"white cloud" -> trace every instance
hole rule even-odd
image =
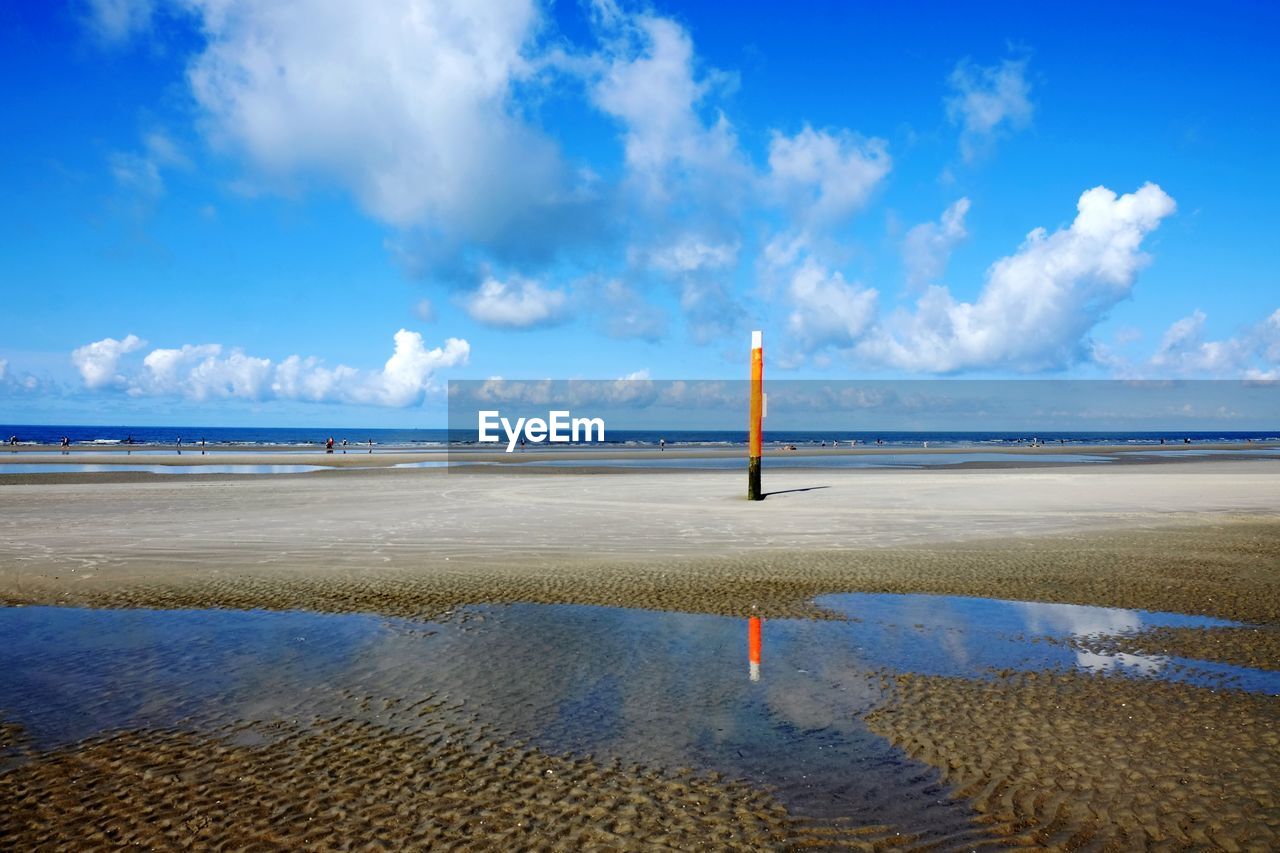
[[[602,23],[614,31],[604,71],[591,88],[591,99],[601,110],[619,120],[625,127],[624,143],[627,168],[651,197],[665,199],[671,195],[673,178],[699,182],[743,168],[733,128],[722,113],[713,122],[705,122],[696,111],[700,103],[725,77],[713,71],[708,78],[695,79],[693,43],[685,30],[672,20],[650,15],[623,16],[615,11],[602,17]],[[713,184],[703,190],[729,191],[733,187]]]
[[[1278,308],[1259,326],[1256,332],[1263,358],[1270,364],[1274,366],[1280,366],[1280,308]]]
[[[348,189],[370,215],[393,226],[443,234],[440,239],[470,241],[497,251],[524,251],[547,242],[551,228],[590,203],[589,192],[562,162],[555,143],[522,119],[512,88],[531,81],[539,69],[535,40],[543,21],[534,0],[391,0],[370,4],[302,0],[286,3],[262,3],[251,0],[187,0],[200,16],[208,45],[188,69],[192,91],[204,114],[204,126],[214,141],[244,155],[261,177],[284,188],[311,177]]]
[[[721,270],[735,266],[741,244],[706,240],[694,235],[687,235],[675,242],[664,245],[645,254],[644,258],[650,267],[666,274],[674,275]]]
[[[853,346],[873,323],[876,311],[877,291],[846,282],[839,272],[830,272],[811,259],[807,259],[793,275],[788,290],[793,309],[788,319],[788,330],[795,342],[808,350],[831,346],[842,348]]]
[[[509,284],[491,277],[482,282],[478,289],[464,300],[463,305],[470,316],[476,321],[492,326],[523,329],[557,324],[567,319],[567,297],[565,291],[544,288],[533,280],[513,278]]]
[[[8,362],[6,359],[0,358],[0,381],[4,380],[7,374]]]
[[[775,131],[770,142],[768,162],[772,187],[805,218],[819,224],[832,224],[846,217],[866,204],[872,192],[890,171],[892,164],[885,141],[877,138],[865,139],[848,131],[815,131],[807,125],[792,138]]]
[[[147,354],[143,360],[144,370],[130,384],[129,393],[137,396],[171,395],[199,401],[215,398],[263,399],[270,387],[272,364],[269,359],[251,357],[236,349],[224,356],[221,345],[214,344],[185,345],[177,349],[158,348]]]
[[[1119,358],[1101,359],[1102,363],[1123,375],[1195,375],[1225,377],[1275,378],[1280,370],[1280,309],[1276,310],[1263,321],[1240,331],[1237,335],[1219,340],[1205,340],[1204,327],[1208,316],[1198,309],[1190,315],[1176,321],[1166,330],[1156,350],[1146,363],[1135,365]]]
[[[957,64],[948,81],[954,93],[946,99],[947,114],[950,120],[961,127],[961,153],[964,161],[971,162],[987,150],[997,136],[1004,132],[1022,129],[1030,124],[1034,111],[1030,96],[1031,85],[1026,78],[1027,58],[1005,60],[994,66],[979,66],[966,59]]]
[[[433,374],[439,369],[466,363],[469,357],[470,347],[464,339],[448,338],[444,346],[427,350],[420,334],[402,329],[395,334],[395,349],[380,373],[375,373],[351,392],[353,401],[388,406],[405,406],[418,402],[428,387]]]
[[[1150,259],[1140,251],[1141,241],[1175,210],[1175,202],[1158,186],[1148,183],[1135,192],[1121,196],[1102,186],[1081,194],[1074,223],[1049,235],[1042,227],[1031,232],[1017,252],[992,264],[981,293],[973,303],[957,301],[945,287],[929,286],[912,314],[902,314],[858,346],[860,355],[872,362],[906,370],[943,373],[984,368],[1035,370],[1062,368],[1080,359],[1087,348],[1084,336],[1116,304],[1129,296],[1138,273]]]
[[[629,261],[661,275],[675,289],[691,340],[703,344],[735,328],[744,312],[722,274],[736,263],[740,244],[722,235],[737,233],[745,201],[750,198],[758,177],[740,150],[735,130],[723,113],[710,108],[711,97],[733,85],[733,78],[713,69],[698,69],[691,36],[675,21],[648,14],[626,15],[613,3],[597,4],[597,24],[605,41],[602,66],[589,92],[594,105],[621,123],[629,186],[637,190],[626,227],[642,235]],[[628,321],[604,323],[605,328],[617,332],[634,331],[652,340],[666,320],[626,299]]]
[[[952,251],[967,235],[964,219],[970,206],[969,198],[961,198],[944,211],[939,222],[928,222],[917,225],[908,231],[902,245],[902,253],[908,287],[914,289],[941,279]]]
[[[420,334],[402,329],[394,335],[395,351],[380,371],[364,371],[342,365],[329,369],[317,358],[292,355],[277,364],[266,358],[251,356],[238,349],[227,351],[218,343],[153,349],[129,372],[118,372],[120,357],[143,346],[143,342],[131,334],[123,342],[108,338],[77,349],[72,356],[88,388],[120,387],[133,396],[168,396],[200,401],[224,399],[263,400],[295,400],[403,407],[418,403],[430,388],[436,371],[468,362],[470,348],[466,340],[449,337],[443,346],[428,350]]]
[[[135,335],[129,334],[122,340],[107,338],[80,347],[72,352],[71,359],[81,375],[86,387],[94,390],[123,382],[123,378],[117,372],[117,367],[121,357],[144,346],[146,342]]]

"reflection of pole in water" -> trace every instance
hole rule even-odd
[[[749,620],[748,642],[749,654],[749,668],[750,680],[754,682],[760,680],[760,672],[762,641],[762,621],[760,617],[752,616]]]

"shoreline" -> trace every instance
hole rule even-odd
[[[1280,450],[1280,441],[1201,441],[1190,444],[1053,442],[1034,445],[1011,442],[991,443],[956,442],[946,443],[930,440],[936,446],[924,447],[919,444],[866,444],[819,447],[798,444],[796,450],[787,450],[783,442],[765,440],[765,452],[816,455],[839,455],[966,452],[1089,452],[1204,450]],[[664,450],[657,445],[604,444],[530,447],[508,453],[502,443],[484,449],[473,443],[423,446],[403,445],[374,445],[373,455],[421,455],[464,454],[484,457],[553,454],[558,458],[565,455],[589,455],[622,453],[706,456],[745,455],[747,448],[745,442],[740,444],[679,445],[669,443]],[[338,444],[330,454],[322,445],[221,444],[205,446],[207,453],[275,453],[292,455],[369,455],[369,447],[353,443],[344,449]],[[69,449],[70,455],[87,454],[96,456],[135,453],[180,455],[174,444],[148,444],[94,446],[74,443]],[[62,449],[54,444],[0,445],[0,455],[43,454],[50,456],[62,456]],[[181,455],[198,455],[201,449],[199,445],[183,444]]]
[[[322,449],[303,450],[284,447],[223,447],[205,452],[140,445],[131,451],[73,449],[65,453],[47,447],[19,447],[0,454],[0,465],[64,465],[189,467],[231,465],[302,465],[338,469],[382,469],[424,463],[447,463],[451,468],[469,465],[531,467],[542,461],[573,469],[590,467],[590,462],[641,461],[674,464],[702,460],[745,460],[745,448],[625,448],[608,446],[596,448],[536,448],[513,452],[442,448],[427,450],[409,449],[337,450],[330,454]],[[1280,443],[1209,443],[1194,445],[1043,445],[1034,447],[988,446],[897,447],[765,448],[764,458],[784,465],[787,459],[806,459],[860,457],[909,457],[927,459],[934,456],[995,455],[1008,458],[1009,463],[1068,465],[1093,463],[1053,460],[1060,455],[1108,457],[1114,463],[1153,463],[1211,459],[1280,458]],[[1002,460],[958,463],[986,467],[1006,464]],[[0,484],[20,474],[0,473]],[[582,466],[562,466],[567,462],[581,462]]]

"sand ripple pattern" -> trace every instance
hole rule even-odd
[[[1053,673],[1033,673],[989,681],[910,675],[897,676],[892,702],[869,715],[868,724],[918,759],[941,768],[946,779],[982,813],[1031,833],[1038,844],[1063,850],[1087,846],[1110,849],[1210,847],[1229,850],[1274,850],[1280,842],[1280,721],[1275,698],[1119,677]]]
[[[0,841],[8,849],[141,847],[167,849],[259,850],[524,849],[690,850],[835,849],[874,850],[910,846],[916,840],[887,828],[794,820],[767,793],[711,775],[661,772],[501,745],[476,730],[447,724],[410,731],[364,721],[325,719],[305,725],[282,722],[227,726],[207,736],[179,730],[119,732],[35,757],[0,775]],[[11,725],[0,732],[7,748],[21,749],[20,734]],[[992,846],[976,832],[955,838],[966,845]]]

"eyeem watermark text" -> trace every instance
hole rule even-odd
[[[513,423],[495,410],[483,410],[478,412],[478,442],[483,443],[499,443],[502,439],[498,432],[499,426],[506,437],[508,454],[513,451],[522,438],[533,445],[546,441],[552,443],[603,442],[605,437],[605,426],[603,418],[574,418],[568,410],[549,411],[547,418],[519,418]]]

